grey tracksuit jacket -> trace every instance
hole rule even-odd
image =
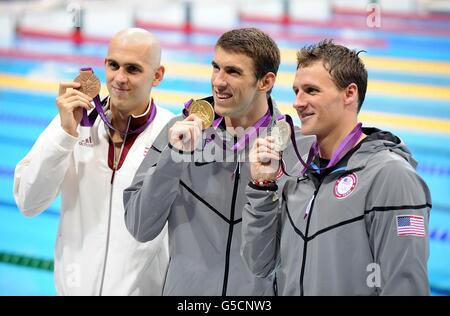
[[[246,190],[249,201],[243,213],[243,234],[242,255],[251,270],[257,275],[263,277],[270,275],[275,276],[279,295],[429,295],[427,271],[427,262],[429,254],[428,225],[431,200],[429,189],[415,170],[417,164],[406,147],[392,134],[374,129],[363,129],[367,137],[343,158],[332,170],[318,174],[311,169],[303,177],[288,180],[283,189],[281,210],[272,191],[277,187],[262,189],[250,184]],[[418,217],[419,222],[412,233],[404,230],[412,227],[404,222]],[[308,208],[310,213],[305,217]],[[423,224],[419,221],[423,216]]]
[[[244,162],[248,154],[250,146],[236,153],[229,149],[235,141],[228,133],[215,133],[211,127],[206,131],[202,141],[202,149],[192,154],[180,154],[168,144],[168,130],[174,122],[184,118],[180,116],[168,123],[155,142],[137,172],[131,186],[124,191],[125,219],[127,228],[135,238],[141,241],[153,240],[168,222],[170,260],[163,295],[274,295],[273,277],[261,278],[255,277],[245,265],[240,255],[242,211],[246,202],[245,188],[250,179],[248,165]],[[269,98],[269,104],[273,116],[270,127],[280,113]],[[182,162],[183,157],[196,162]],[[309,146],[303,146],[303,152],[307,152]],[[220,150],[225,143],[227,150]],[[201,156],[197,153],[208,153]]]

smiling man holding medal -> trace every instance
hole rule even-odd
[[[83,68],[73,82],[61,83],[56,103],[60,113],[42,133],[31,150],[17,166],[15,173],[14,194],[17,204],[25,215],[34,216],[47,209],[59,193],[61,193],[61,216],[55,250],[55,284],[58,295],[161,295],[168,259],[167,228],[162,229],[156,238],[146,243],[139,243],[127,232],[123,218],[123,190],[130,184],[135,172],[158,134],[173,116],[170,112],[156,106],[151,97],[151,89],[160,83],[164,75],[164,67],[160,65],[161,51],[159,41],[150,33],[141,29],[127,29],[116,34],[110,41],[105,62],[106,81],[109,97],[99,101],[100,83],[91,68]]]
[[[301,130],[304,135],[316,135],[317,140],[312,146],[306,162],[299,157],[305,168],[283,187],[281,213],[278,206],[276,167],[268,171],[267,162],[279,162],[280,156],[273,137],[259,138],[251,152],[253,159],[251,174],[254,181],[248,185],[246,192],[249,201],[243,213],[243,256],[250,269],[260,277],[276,274],[279,295],[429,295],[427,264],[429,254],[428,227],[431,199],[428,187],[415,170],[417,163],[399,138],[390,133],[373,128],[362,128],[357,117],[364,100],[367,84],[367,70],[356,52],[327,40],[299,50],[297,69],[293,87],[295,98],[294,106],[301,121]]]
[[[150,152],[139,169],[131,186],[124,191],[127,229],[140,241],[149,241],[158,235],[167,222],[169,230],[170,262],[163,295],[274,295],[274,278],[255,278],[245,265],[240,254],[241,238],[241,214],[246,201],[244,190],[249,179],[248,158],[249,147],[258,135],[267,135],[281,115],[270,95],[273,87],[280,62],[280,52],[274,41],[262,31],[252,28],[230,30],[223,34],[216,43],[212,69],[211,81],[213,97],[187,102],[182,115],[173,120],[156,140]]]

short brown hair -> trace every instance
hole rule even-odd
[[[216,48],[219,47],[227,51],[243,54],[249,57],[254,61],[255,75],[257,80],[261,79],[269,72],[277,73],[280,63],[280,51],[277,45],[273,39],[261,30],[254,28],[241,28],[239,29],[235,29],[222,34],[216,44]]]
[[[367,84],[368,76],[367,71],[360,57],[358,56],[362,51],[357,52],[341,45],[336,44],[331,40],[324,40],[316,44],[309,46],[303,48],[297,52],[297,69],[301,67],[307,67],[317,61],[322,61],[325,68],[329,73],[333,81],[339,89],[345,89],[349,84],[354,83],[357,85],[358,91],[358,112],[359,112],[364,101],[367,88]]]

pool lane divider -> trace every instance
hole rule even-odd
[[[10,264],[12,265],[30,268],[40,270],[48,271],[53,272],[54,268],[54,261],[52,260],[31,256],[17,254],[8,252],[0,251],[0,263]]]

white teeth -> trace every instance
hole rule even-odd
[[[226,99],[231,98],[232,95],[228,94],[222,94],[216,93],[216,96],[220,99]]]

